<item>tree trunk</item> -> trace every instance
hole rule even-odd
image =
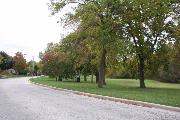
[[[99,76],[98,87],[101,88],[102,88],[105,83],[105,67],[106,53],[106,49],[104,49],[103,48],[102,53],[100,64],[99,71]]]
[[[85,74],[84,76],[84,80],[86,83],[87,79],[87,76]]]
[[[146,88],[144,80],[144,69],[145,63],[143,62],[145,62],[143,57],[139,56],[139,76],[140,84],[140,88]]]
[[[106,85],[105,76],[105,71],[104,73],[103,84],[104,85]]]
[[[76,76],[77,78],[77,82],[80,82],[80,72],[78,70],[78,75]]]
[[[77,76],[77,82],[80,82],[80,76]]]
[[[96,83],[98,83],[99,79],[99,72],[96,72],[95,77],[96,75]]]
[[[58,81],[62,81],[62,77],[60,75],[58,78]]]
[[[80,75],[75,76],[77,77],[76,80],[76,82],[81,82],[81,80]]]

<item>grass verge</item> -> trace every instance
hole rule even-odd
[[[146,80],[146,84],[147,88],[145,89],[140,89],[139,86],[139,82],[138,80],[120,79],[107,79],[107,85],[103,88],[97,88],[97,85],[94,83],[90,83],[90,81],[78,83],[71,81],[56,82],[55,79],[47,77],[41,77],[37,78],[31,79],[32,82],[38,83],[55,87],[60,88],[61,88],[83,92],[91,93],[101,95],[114,97],[141,101],[159,104],[171,106],[178,107],[180,108],[180,84],[176,84],[162,83],[157,81],[151,80]]]

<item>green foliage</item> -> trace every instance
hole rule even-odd
[[[27,67],[28,73],[32,75],[34,71],[35,67],[37,64],[35,61],[32,60],[27,63]]]
[[[1,57],[1,61],[0,68],[2,70],[6,70],[12,68],[14,64],[13,58],[6,53],[2,51],[0,53]]]
[[[67,65],[77,73],[80,73],[86,75],[95,74],[98,70],[100,74],[99,77],[101,82],[105,77],[105,70],[107,75],[112,77],[135,78],[139,75],[140,83],[140,87],[145,87],[144,76],[150,78],[158,78],[164,76],[169,79],[173,77],[178,79],[178,76],[174,77],[179,68],[172,67],[177,65],[177,60],[171,59],[163,53],[164,50],[168,51],[169,48],[163,48],[163,46],[173,41],[179,41],[179,30],[179,7],[180,5],[178,0],[153,0],[151,1],[145,0],[89,0],[77,1],[65,0],[57,1],[51,0],[49,7],[51,10],[52,14],[57,13],[69,5],[76,4],[72,13],[67,13],[64,17],[60,17],[60,21],[65,23],[65,27],[70,25],[75,26],[75,30],[64,38],[60,43],[56,44],[49,43],[45,53],[40,54],[41,59],[47,55],[56,53],[61,56],[63,53],[67,62],[57,61],[62,57],[51,55],[53,59],[48,59],[47,65],[44,59],[43,67],[49,69],[47,73],[57,77],[59,73],[64,73],[59,71],[61,67],[61,71],[65,70]],[[174,56],[170,55],[172,57],[177,57],[178,53]],[[165,74],[169,73],[169,78]],[[73,75],[73,73],[69,72]]]
[[[1,54],[0,57],[0,65],[3,61],[2,62],[3,58]]]
[[[86,4],[80,5],[76,11],[75,16],[76,19],[77,17],[80,21],[80,23],[76,32],[80,35],[82,39],[80,39],[88,47],[91,55],[95,53],[96,59],[95,57],[93,61],[97,60],[96,61],[96,63],[95,63],[99,70],[100,76],[100,81],[104,81],[105,75],[104,70],[105,72],[106,67],[110,67],[113,65],[111,64],[116,64],[118,63],[117,56],[119,53],[122,54],[120,50],[123,45],[123,40],[119,39],[119,37],[114,30],[115,30],[114,23],[113,19],[112,19],[108,3],[107,2],[109,1],[88,1],[90,2],[86,2]]]
[[[111,8],[113,14],[112,18],[113,17],[119,27],[119,32],[118,30],[119,35],[127,39],[128,40],[133,42],[134,47],[135,51],[134,52],[138,58],[139,62],[139,71],[140,87],[145,87],[144,80],[144,66],[146,61],[153,53],[158,47],[157,46],[163,41],[167,42],[170,41],[175,40],[175,39],[172,32],[172,28],[174,28],[176,23],[175,21],[179,19],[171,17],[178,13],[173,10],[178,6],[175,6],[179,4],[177,0],[153,0],[149,1],[145,0],[124,0],[120,2],[118,2],[115,0],[116,2]],[[173,19],[171,20],[169,18]]]
[[[52,46],[49,46],[45,52],[46,53],[43,53],[41,60],[42,68],[42,72],[46,75],[50,75],[48,76],[59,78],[57,77],[64,78],[72,78],[74,76],[75,72],[75,70],[73,64],[70,62],[72,61],[66,58],[69,58],[67,54],[62,51],[58,51],[57,53],[56,49],[57,50],[56,44],[55,46],[51,45]],[[51,49],[48,48],[51,47]]]
[[[178,46],[180,46],[176,43],[177,44],[171,44],[165,45],[160,49],[162,49],[166,50],[165,54],[166,53],[163,57],[165,59],[159,58],[160,64],[159,64],[160,66],[158,70],[159,74],[159,76],[158,76],[161,81],[168,82],[178,82],[179,79],[180,81],[180,65],[179,58],[180,50]]]

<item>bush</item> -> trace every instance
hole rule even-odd
[[[0,78],[4,78],[13,76],[13,74],[9,73],[6,69],[5,71],[1,71],[0,74]]]
[[[19,75],[27,75],[28,71],[29,70],[20,70],[19,73]]]

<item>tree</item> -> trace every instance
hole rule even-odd
[[[122,36],[130,41],[132,41],[135,49],[135,53],[137,56],[139,63],[139,70],[140,88],[145,88],[144,75],[145,71],[145,62],[158,47],[159,43],[162,41],[170,41],[175,39],[170,35],[172,35],[172,31],[171,30],[175,25],[174,21],[176,21],[175,17],[173,17],[176,13],[174,12],[174,8],[177,7],[177,0],[150,0],[152,1],[146,0],[125,0],[121,1],[115,0],[117,2],[111,8],[113,15],[113,17],[117,24],[117,27],[119,35]]]
[[[2,62],[3,58],[1,54],[0,57],[0,65],[3,61]]]
[[[28,74],[31,75],[36,75],[36,76],[41,74],[41,64],[38,62],[32,60],[28,62],[27,65]]]
[[[38,65],[36,64],[34,67],[34,71],[37,77],[38,73],[39,68],[40,69]]]
[[[120,40],[117,39],[117,35],[114,31],[114,22],[111,15],[109,7],[112,2],[108,0],[101,1],[97,0],[90,0],[88,1],[84,0],[86,1],[77,2],[79,5],[76,10],[75,14],[67,14],[70,15],[66,18],[66,24],[71,24],[75,23],[79,25],[75,33],[79,33],[81,39],[79,40],[84,41],[85,44],[90,46],[91,50],[95,51],[96,55],[97,55],[98,67],[99,74],[98,87],[101,87],[106,84],[105,79],[105,72],[107,64],[106,58],[115,58],[116,56],[116,54],[109,54],[109,51],[118,51],[115,48],[121,44]],[[72,2],[68,1],[63,0],[65,1],[51,1],[51,3],[50,7],[52,11],[53,14],[59,12],[65,6],[70,3]],[[115,56],[111,57],[109,56],[114,55],[115,55]],[[116,42],[118,41],[119,43]]]
[[[3,61],[2,62],[3,58],[0,54],[0,65],[1,65]],[[0,67],[0,71],[1,73],[1,69]]]
[[[14,63],[14,68],[19,75],[26,75],[27,73],[27,67],[26,60],[21,52],[17,52],[14,57],[13,60],[14,58],[15,65]]]
[[[132,54],[134,60],[129,60],[130,62],[138,59],[138,64],[140,84],[140,88],[146,88],[144,80],[145,76],[145,65],[149,63],[147,60],[151,58],[156,50],[161,46],[161,42],[164,41],[167,43],[170,41],[175,41],[174,28],[178,27],[179,5],[178,0],[154,0],[150,1],[146,0],[107,0],[93,0],[73,1],[67,0],[57,1],[51,0],[50,7],[52,11],[52,14],[58,13],[60,11],[67,5],[76,3],[78,4],[75,9],[75,12],[66,14],[65,21],[65,25],[73,24],[75,23],[77,28],[74,33],[66,38],[74,39],[78,44],[81,43],[86,46],[90,46],[90,53],[92,49],[96,56],[97,63],[99,74],[96,75],[99,76],[98,83],[98,87],[102,87],[105,83],[105,73],[107,66],[112,67],[111,63],[117,62],[128,59],[131,59],[131,56],[122,56],[122,60],[117,58],[117,57],[122,55],[122,51],[120,49],[127,49],[123,47],[121,47],[125,44],[132,45],[133,49],[131,47],[127,48],[128,50],[131,49],[135,51]],[[80,52],[76,51],[73,55],[75,57],[79,56]],[[69,42],[70,46],[76,44]],[[83,65],[82,63],[76,65],[80,66]],[[83,55],[79,58],[85,58]],[[125,39],[128,42],[124,42]],[[80,59],[74,59],[80,61]]]
[[[37,65],[36,61],[32,60],[28,62],[27,65],[27,69],[30,75],[31,74],[32,75],[36,74],[37,70],[36,72],[35,67]]]
[[[47,48],[45,52],[41,54],[41,64],[43,64],[42,67],[42,71],[45,75],[49,75],[51,77],[55,77],[57,81],[58,80],[62,81],[63,78],[72,78],[74,76],[75,72],[73,66],[73,65],[69,59],[66,59],[69,57],[62,51],[60,51],[58,50],[62,48],[59,46],[56,45],[58,44],[53,44],[52,46],[51,44],[51,49],[49,49],[49,45]]]
[[[91,46],[94,51],[96,51],[98,60],[98,68],[99,74],[98,87],[101,87],[106,84],[105,80],[105,76],[106,68],[108,63],[107,58],[115,58],[117,54],[113,54],[111,53],[117,51],[117,45],[122,43],[117,39],[117,36],[114,31],[113,24],[114,26],[114,22],[111,16],[111,14],[109,10],[109,5],[110,3],[106,0],[104,1],[94,1],[86,2],[86,4],[81,6],[77,11],[77,15],[79,15],[79,19],[81,20],[80,25],[81,28],[83,32],[82,33],[87,35],[87,40],[86,38],[87,43]]]
[[[2,51],[0,52],[1,58],[0,69],[2,70],[6,70],[12,68],[13,68],[14,63],[13,58],[6,53]]]
[[[86,35],[82,34],[80,31],[76,31],[76,32],[70,34],[62,40],[61,45],[64,49],[64,52],[69,55],[68,59],[73,63],[75,70],[76,68],[76,73],[81,74],[83,74],[86,81],[86,76],[91,74],[92,75],[96,73],[97,71],[97,65],[96,54],[86,42]],[[78,76],[80,76],[79,74]],[[93,81],[92,79],[91,81]]]
[[[163,45],[159,51],[157,53],[158,58],[157,61],[159,61],[158,75],[158,78],[160,81],[167,82],[177,83],[180,78],[180,70],[179,53],[179,47],[178,49],[176,42],[175,44],[171,43],[165,45]],[[160,55],[162,52],[167,54]]]

